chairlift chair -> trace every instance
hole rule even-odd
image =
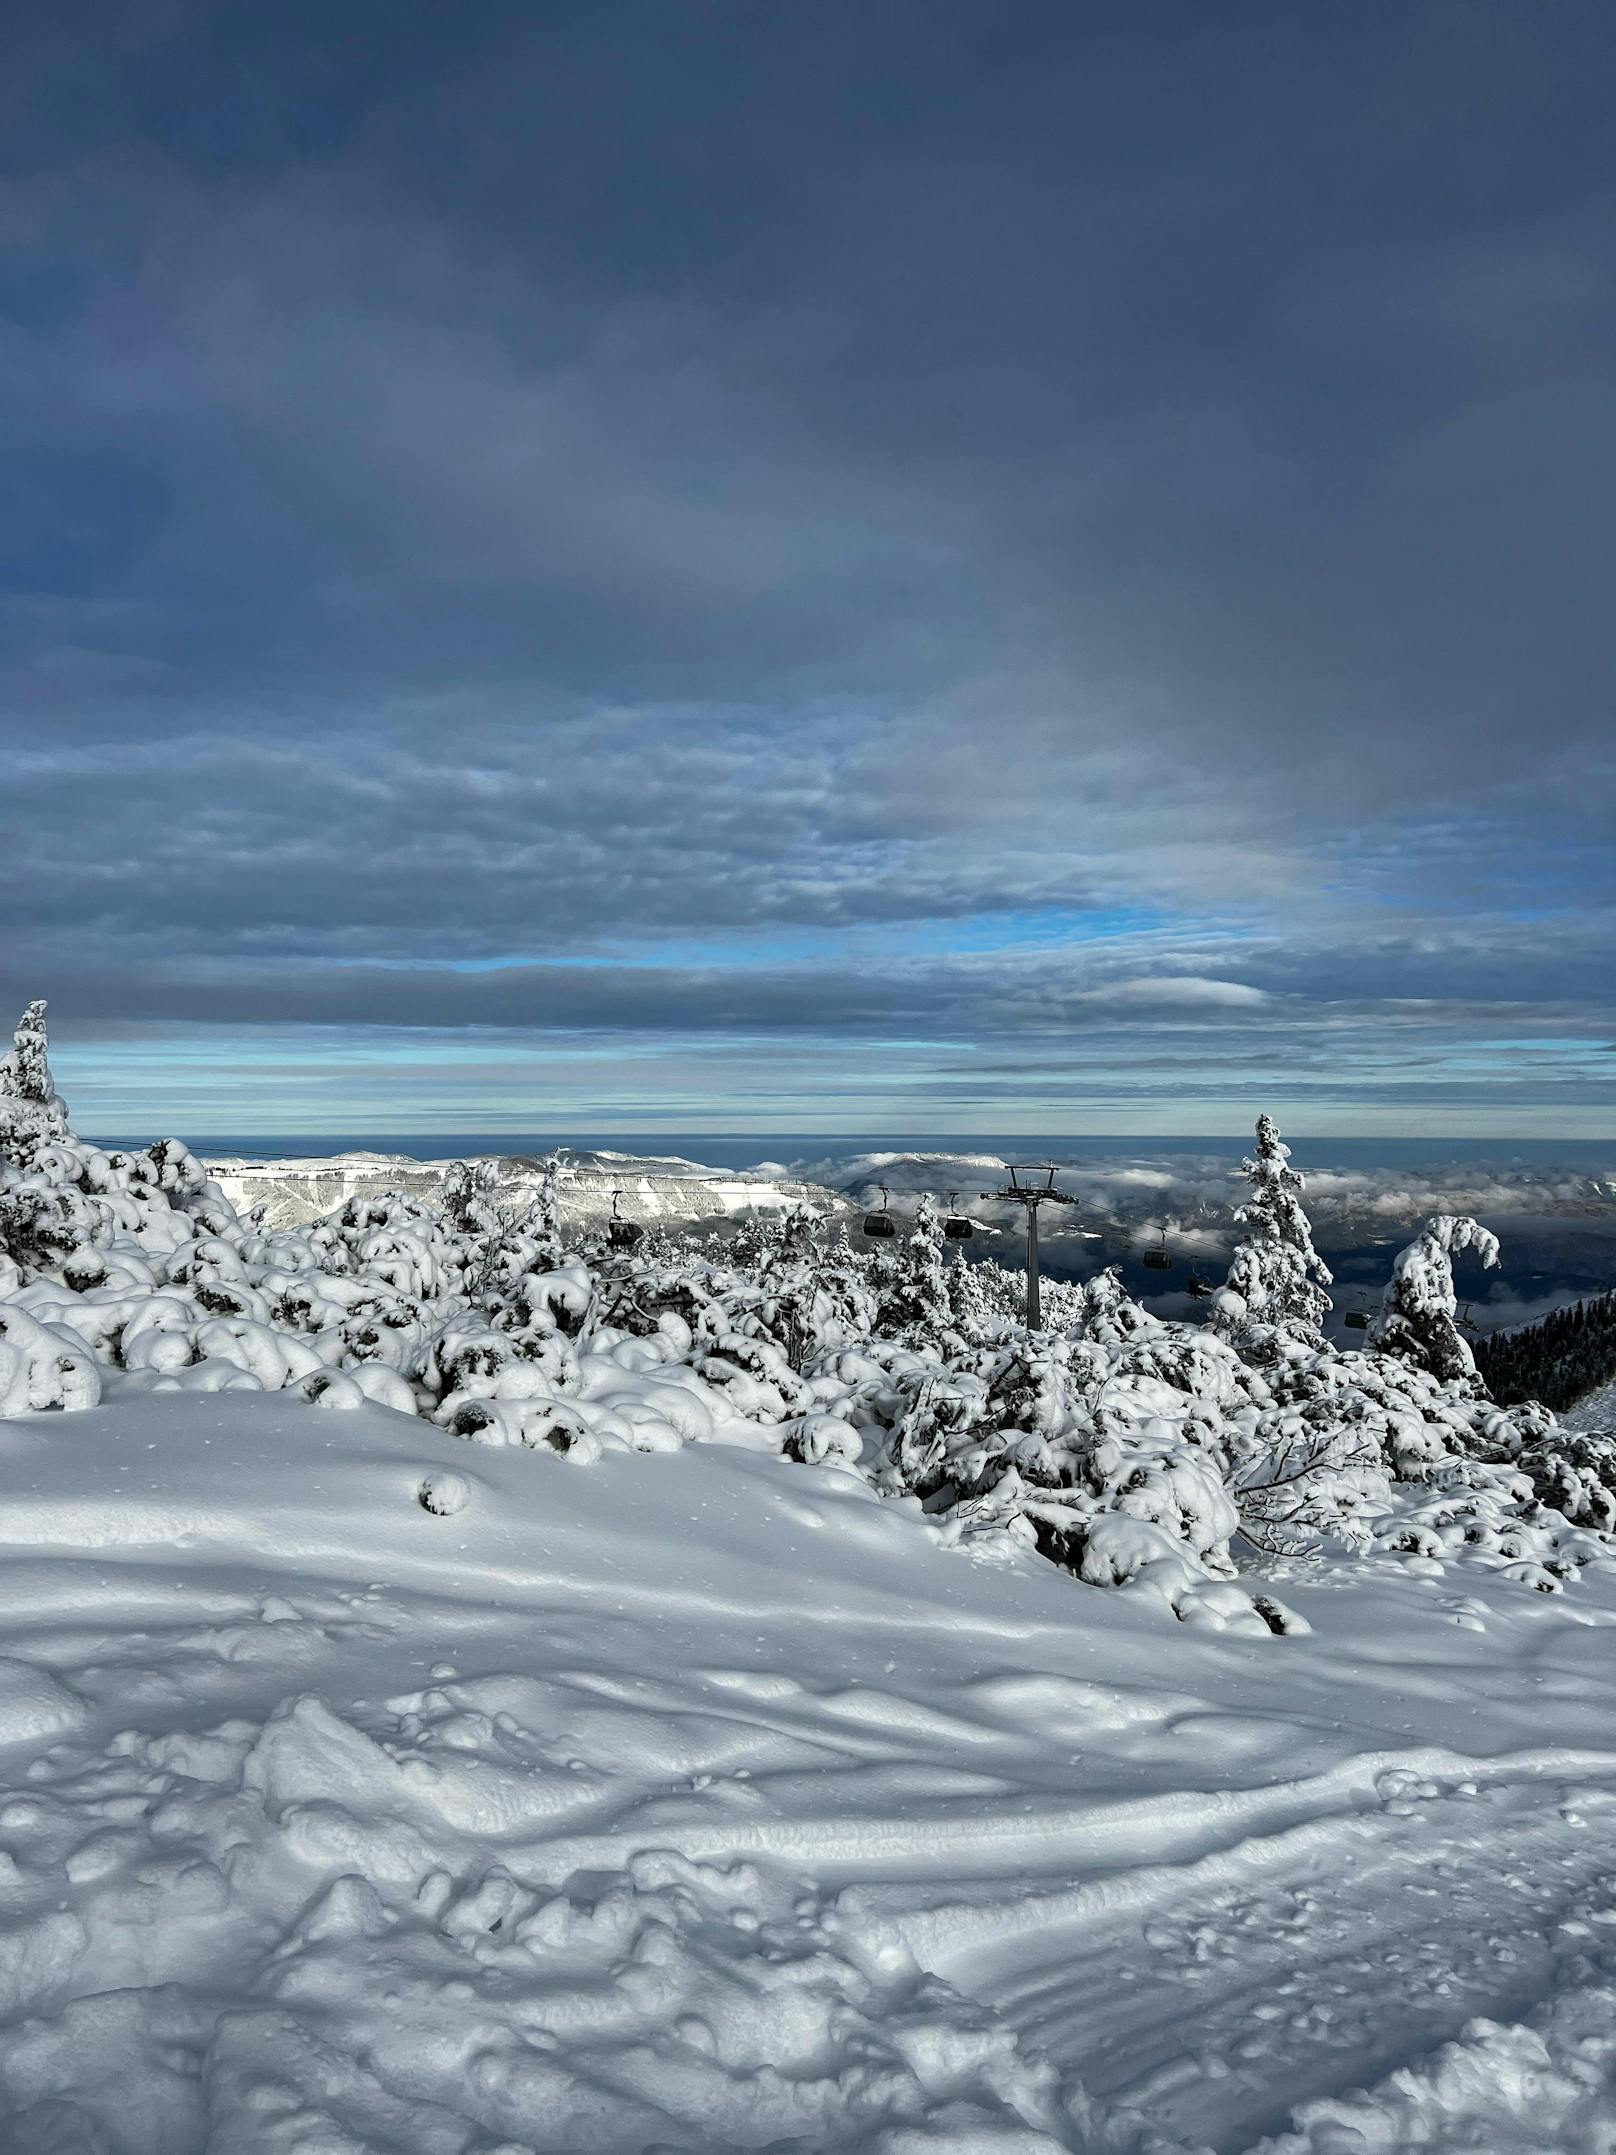
[[[1345,1311],[1343,1321],[1346,1328],[1355,1330],[1366,1331],[1369,1325],[1369,1312],[1362,1308],[1352,1308]]]
[[[974,1222],[967,1216],[960,1213],[957,1209],[958,1191],[949,1192],[949,1210],[943,1222],[944,1237],[955,1240],[965,1240],[974,1233]]]
[[[1166,1245],[1166,1232],[1164,1227],[1161,1231],[1161,1245],[1157,1248],[1147,1250],[1143,1253],[1142,1262],[1145,1268],[1155,1271],[1166,1271],[1173,1268],[1175,1261]]]
[[[643,1240],[645,1231],[641,1224],[620,1217],[619,1207],[623,1192],[615,1189],[612,1194],[612,1213],[608,1223],[608,1241],[611,1248],[626,1250],[634,1247]]]
[[[890,1194],[886,1186],[882,1185],[883,1206],[880,1211],[872,1211],[866,1215],[863,1228],[865,1236],[872,1239],[892,1239],[896,1234],[896,1225],[888,1210]]]
[[[1214,1291],[1211,1285],[1192,1271],[1186,1283],[1186,1291],[1191,1298],[1199,1300],[1210,1297]]]

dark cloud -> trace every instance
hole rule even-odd
[[[165,0],[34,12],[8,40],[0,295],[0,747],[0,917],[11,992],[48,988],[72,1024],[468,1025],[992,1043],[1002,1032],[1167,1053],[1188,1028],[1253,1080],[1328,1039],[1341,1094],[1392,1099],[1413,1037],[1480,1042],[1476,1072],[1442,1081],[1520,1099],[1591,1086],[1580,1044],[1611,1026],[1611,499],[1615,30],[1598,5],[1159,8],[898,0],[881,8],[370,4],[244,10]]]

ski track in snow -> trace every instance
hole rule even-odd
[[[719,1444],[586,1466],[464,1444],[375,1407],[334,1415],[269,1397],[161,1397],[0,1424],[0,2148],[23,2155],[611,2155],[796,2147],[905,2155],[1053,2150],[1609,2149],[1616,2129],[1616,1579],[1593,1572],[1563,1597],[1539,1597],[1474,1566],[1298,1566],[1281,1590],[1315,1625],[1311,1637],[1259,1639],[1192,1632],[1124,1592],[1092,1593],[1037,1563],[990,1565],[945,1548],[913,1504],[881,1503],[857,1480]],[[415,1502],[423,1474],[449,1466],[469,1485],[466,1508],[438,1518]]]

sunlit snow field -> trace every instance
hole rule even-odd
[[[985,1565],[950,1547],[913,1502],[883,1502],[850,1473],[794,1467],[741,1441],[577,1463],[467,1444],[379,1407],[327,1415],[275,1396],[165,1394],[1,1424],[0,1601],[11,1658],[0,1663],[1,2106],[7,2155],[469,2155],[787,2148],[883,2151],[1552,2149],[1609,2147],[1616,1992],[1616,1578],[1593,1567],[1571,1593],[1544,1598],[1483,1569],[1385,1557],[1322,1571],[1298,1562],[1281,1589],[1313,1630],[1284,1640],[1187,1629],[1149,1601],[1086,1590],[1035,1559]]]

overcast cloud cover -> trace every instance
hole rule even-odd
[[[1616,17],[1602,0],[1333,7],[1077,0],[794,0],[68,5],[8,12],[0,169],[0,993],[51,996],[63,1077],[86,1126],[250,1131],[389,1128],[1234,1129],[1265,1103],[1307,1131],[1616,1132],[1612,850]]]

